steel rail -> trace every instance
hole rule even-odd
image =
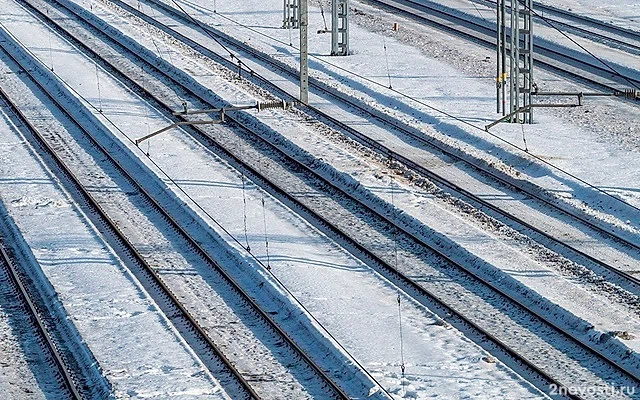
[[[327,221],[321,216],[301,203],[285,190],[265,177],[261,172],[244,162],[234,154],[225,149],[207,134],[196,127],[189,130],[196,133],[195,139],[209,147],[213,144],[216,148],[215,152],[237,165],[241,166],[253,180],[264,184],[273,193],[301,210],[313,219],[323,224],[342,239],[350,243],[365,256],[363,261],[369,258],[402,281],[414,290],[420,293],[448,312],[454,315],[481,335],[492,342],[503,351],[528,368],[548,383],[547,387],[553,384],[560,388],[568,387],[546,373],[523,356],[513,350],[499,339],[474,322],[470,320],[457,310],[450,307],[435,295],[395,268],[365,247],[351,239],[347,234]],[[75,42],[86,51],[98,58],[118,75],[130,87],[134,87],[153,100],[155,104],[162,105],[167,116],[171,115],[180,120],[184,120],[182,116],[174,114],[172,109],[160,100],[148,89],[134,81],[107,60],[101,57],[94,49],[86,47],[79,39],[75,38]],[[184,88],[195,96],[203,103],[213,108],[213,105],[156,67],[151,64],[152,68],[177,85]],[[228,114],[226,118],[235,123],[245,131],[255,135],[266,144],[273,148],[273,144],[266,141],[241,122],[234,118],[232,114]],[[577,400],[583,400],[579,395],[568,392],[568,397]],[[68,35],[71,35],[54,21],[49,21]],[[84,17],[75,14],[79,19]],[[303,169],[309,168],[302,164]]]
[[[56,100],[46,87],[42,86],[24,66],[17,62],[38,85],[80,128],[97,148],[99,148],[124,176],[134,184],[151,204],[167,219],[175,230],[190,243],[193,247],[208,263],[214,269],[225,279],[262,319],[265,323],[275,331],[293,350],[331,389],[337,397],[345,400],[350,398],[341,387],[336,384],[290,336],[286,331],[277,324],[269,314],[260,307],[257,303],[202,246],[196,239],[192,237],[170,212],[163,207],[126,169],[116,158],[85,129],[75,116]],[[102,57],[93,49],[75,38],[49,16],[28,4],[31,10],[62,32],[66,32],[67,39],[78,45],[86,52],[100,60],[116,72],[117,68],[107,60]],[[235,368],[222,352],[218,352],[225,360],[225,365],[231,366],[249,393],[255,398],[261,399],[248,382]],[[169,105],[164,104],[140,85],[136,83],[137,87],[148,96],[154,100],[172,115],[173,111]],[[172,116],[179,121],[188,121],[184,116]],[[65,5],[53,0],[57,4],[71,12]],[[171,291],[163,282],[164,290]],[[155,65],[149,64],[151,69],[156,69]],[[186,308],[180,303],[180,307],[187,312]],[[160,283],[161,279],[153,270]],[[27,5],[27,1],[18,0]],[[198,331],[206,332],[200,327]],[[76,15],[84,21],[81,15]],[[212,342],[207,336],[208,342]]]
[[[616,25],[612,23],[603,21],[590,16],[582,15],[547,4],[540,2],[536,2],[535,7],[536,9],[559,15],[565,18],[584,23],[591,24],[603,30],[607,30],[613,33],[635,40],[640,40],[640,31]],[[495,0],[471,0],[469,1],[484,2],[490,2],[494,5],[496,4]]]
[[[212,340],[201,326],[173,292],[164,282],[152,266],[150,266],[144,258],[130,242],[114,221],[85,187],[81,183],[75,174],[56,152],[39,130],[30,122],[15,103],[2,91],[3,98],[11,104],[12,109],[16,111],[20,119],[34,136],[42,147],[55,162],[57,167],[66,175],[78,191],[86,203],[99,215],[101,219],[137,262],[141,264],[155,283],[171,301],[194,330],[231,372],[250,397],[257,399],[262,399],[255,392],[246,380]],[[90,135],[76,117],[57,101],[54,95],[33,76],[33,72],[28,69],[0,42],[0,47],[31,79],[62,112],[86,135]],[[101,148],[106,155],[105,149]]]
[[[497,213],[523,227],[531,230],[539,235],[630,282],[640,289],[640,279],[611,265],[544,230],[516,215],[497,206],[435,172],[415,162],[378,141],[371,139],[367,135],[309,104],[303,111],[309,110],[314,114],[347,132],[359,143],[385,156],[402,163],[415,172],[461,195],[472,203]],[[476,164],[452,151],[445,146],[429,140],[382,113],[374,113],[371,109],[325,85],[314,78],[310,78],[309,84],[315,90],[357,109],[364,114],[391,126],[397,129],[410,138],[437,150],[458,161],[463,162],[479,172],[506,186],[517,193],[522,193],[550,207],[561,215],[575,219],[600,234],[640,252],[640,246],[606,229],[571,211],[559,206],[535,191],[518,185],[490,169]],[[233,71],[238,67],[231,61],[215,53],[202,45],[119,0],[108,0],[134,15],[153,25],[209,58]],[[297,71],[259,51],[206,25],[201,25],[218,38],[282,72],[292,78],[297,78]],[[296,99],[269,80],[247,71],[246,75],[248,79],[254,79],[288,101],[295,101]],[[189,25],[193,22],[171,7],[155,0],[147,0]]]
[[[450,307],[433,294],[377,256],[365,247],[351,239],[348,233],[341,230],[297,200],[284,189],[271,181],[258,171],[230,152],[203,131],[195,127],[188,132],[196,132],[195,138],[204,144],[211,143],[215,146],[215,152],[223,154],[225,158],[249,172],[249,174],[268,186],[271,190],[324,226],[364,254],[386,270],[399,278],[410,287],[443,307],[488,338],[506,352],[543,378],[564,387],[566,387],[527,360],[525,356],[520,355],[497,338]],[[227,118],[233,121],[246,132],[250,134],[271,148],[283,157],[294,163],[300,168],[306,171],[379,217],[380,219],[402,231],[407,237],[429,249],[482,284],[504,297],[524,311],[542,321],[556,332],[603,361],[624,375],[635,379],[634,375],[596,350],[588,346],[548,320],[527,308],[522,302],[500,289],[493,286],[481,277],[468,270],[441,250],[428,244],[411,232],[397,225],[388,217],[381,214],[320,175],[307,166],[281,150],[274,144],[262,138],[260,134],[255,132],[255,128],[249,128],[230,113]],[[197,99],[206,106],[215,107],[208,101],[189,87],[178,81],[155,66],[152,66],[154,70],[179,87],[190,93]],[[127,83],[135,85],[137,90],[141,90],[156,103],[163,104],[154,95],[121,72],[113,65],[113,69],[126,78]],[[171,112],[170,107],[166,106],[165,114]],[[84,18],[80,15],[76,14],[80,18]],[[117,43],[117,39],[111,39]],[[107,59],[102,61],[108,63]]]
[[[536,19],[539,20],[545,25],[547,20],[555,25],[560,25],[569,31],[576,33],[587,39],[598,38],[602,41],[610,42],[617,45],[622,50],[636,55],[640,54],[640,46],[615,37],[606,35],[602,33],[591,31],[589,29],[571,24],[568,20],[586,25],[590,25],[594,28],[640,42],[640,32],[629,31],[625,29],[590,18],[568,12],[564,12],[553,7],[548,7],[538,2],[535,5],[535,11],[544,11],[564,17],[564,20],[551,18],[549,15],[532,16]],[[496,2],[491,0],[468,0],[482,5],[496,6]],[[504,8],[510,11],[510,6],[508,5]]]
[[[29,292],[11,258],[5,249],[4,245],[0,240],[0,263],[6,264],[10,279],[18,289],[19,296],[23,298],[40,334],[44,339],[47,348],[51,354],[55,364],[62,378],[62,384],[69,392],[72,398],[76,400],[83,400],[85,398],[75,381],[73,374],[67,366],[64,357],[47,329],[46,325],[36,305],[30,297]],[[0,97],[15,115],[16,108],[8,99],[5,92],[0,87]]]
[[[363,0],[367,2],[377,4],[410,17],[466,39],[470,39],[475,42],[495,50],[495,28],[467,19],[460,15],[412,0]],[[557,72],[564,73],[580,81],[611,91],[619,91],[620,87],[613,83],[627,87],[631,81],[636,87],[640,87],[640,78],[633,77],[624,75],[620,76],[604,66],[594,62],[589,62],[584,59],[569,55],[540,43],[536,43],[536,51],[534,55],[535,65],[545,67]],[[595,75],[595,77],[584,76],[585,73]],[[567,68],[576,69],[582,72],[571,71]]]

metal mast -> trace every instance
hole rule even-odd
[[[348,0],[332,0],[332,27],[331,31],[332,35],[332,46],[331,55],[338,56],[347,56],[349,52],[349,25],[348,21],[349,7]]]
[[[507,46],[507,34],[505,6],[507,0],[497,0],[497,23],[496,38],[497,42],[496,65],[497,88],[496,93],[497,104],[496,109],[499,114],[501,110],[504,116],[484,127],[487,131],[494,126],[503,122],[522,123],[533,124],[533,108],[539,108],[578,107],[583,105],[584,98],[588,96],[619,96],[639,100],[640,92],[633,89],[629,90],[615,90],[611,92],[542,92],[534,85],[533,62],[533,0],[510,0],[511,11],[510,15],[509,58],[509,68],[510,74],[507,81],[506,70]],[[577,96],[577,103],[539,103],[533,104],[532,97],[537,95],[548,96]],[[506,91],[507,82],[509,87],[509,109],[505,111]]]
[[[511,23],[510,58],[510,113],[514,113],[511,117],[510,122],[514,122],[533,123],[533,109],[531,100],[533,88],[533,41],[532,8],[533,0],[511,0]],[[523,111],[517,112],[522,109]]]
[[[299,0],[300,22],[299,26],[300,30],[300,102],[303,104],[308,105],[308,0]]]
[[[283,17],[283,28],[298,29],[300,20],[300,0],[284,0]]]
[[[507,75],[506,69],[507,63],[506,52],[506,23],[505,0],[500,0],[496,2],[497,6],[496,12],[497,18],[496,41],[497,39],[496,68],[496,107],[497,113],[501,112],[503,116],[506,115],[506,97]]]

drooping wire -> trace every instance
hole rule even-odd
[[[155,37],[154,33],[153,33],[151,24],[146,24],[149,35],[153,45],[158,55],[161,60],[166,62],[163,54],[154,37]],[[159,35],[163,45],[168,57],[170,64],[174,66],[170,47],[166,41],[163,33],[160,33]],[[186,100],[182,97],[179,91],[174,91],[179,98],[182,105],[186,104]],[[149,6],[149,8],[153,18],[156,19],[156,15],[153,7]],[[140,0],[138,0],[139,11],[143,12],[144,8],[141,4]],[[139,8],[142,7],[142,10]]]
[[[386,41],[386,36],[384,31],[384,29],[382,33],[383,45],[384,53],[386,65],[386,69],[388,80],[388,89],[392,89],[391,77],[390,72],[388,55]],[[381,9],[379,9],[379,17],[382,23],[383,18]]]
[[[101,113],[103,112],[101,96],[100,82],[99,75],[99,70],[98,65],[99,64],[95,63],[95,68],[97,85],[97,89],[99,104],[99,112]]]
[[[241,172],[242,191],[243,203],[243,225],[246,248],[245,248],[247,252],[251,253],[251,247],[248,238],[247,204],[246,189],[246,177],[243,169]],[[245,159],[245,153],[244,148],[241,148],[241,155],[242,159]],[[239,104],[238,97],[236,93],[236,104]]]
[[[149,109],[148,107],[144,107],[146,116],[147,135],[151,133],[150,114]],[[142,87],[143,91],[147,90],[145,86],[146,80],[146,75],[144,71],[144,65],[141,64],[141,73]],[[151,139],[150,139],[148,140],[147,141],[147,149],[146,153],[145,153],[147,157],[150,157],[150,145]]]
[[[147,26],[147,30],[148,32],[153,45],[159,57],[165,62],[164,57],[155,40],[154,35],[152,31],[151,24],[146,24]],[[140,0],[138,0],[139,7],[141,4]],[[145,8],[142,5],[143,9]]]
[[[264,234],[266,255],[266,269],[270,271],[271,269],[270,261],[269,244],[267,228],[266,213],[265,199],[265,195],[264,191],[261,191],[261,200],[263,215]],[[265,162],[265,156],[261,153],[259,164],[262,171],[261,173],[264,174],[267,166]]]
[[[171,52],[171,49],[167,42],[166,43],[164,32],[159,32],[160,39],[164,45],[167,55],[171,64],[174,65]],[[157,19],[154,8],[150,6],[150,9],[151,15],[153,19]],[[151,28],[151,26],[149,23],[148,27]],[[155,47],[155,42],[154,45]],[[156,48],[157,50],[157,45]]]
[[[324,26],[324,30],[325,32],[329,30],[327,24],[325,16],[323,4],[323,0],[318,0],[320,11]]]
[[[394,266],[397,270],[398,266],[398,229],[394,228],[393,232],[394,252]],[[395,213],[396,207],[395,208],[394,189],[394,181],[393,176],[390,176],[391,180],[390,179],[391,198],[392,208],[392,212]],[[391,164],[392,160],[393,159],[389,158]]]
[[[291,23],[287,23],[287,27],[289,38],[289,46],[293,46],[293,40],[292,25]]]
[[[265,244],[266,256],[266,268],[267,270],[271,270],[270,262],[269,243],[267,229],[266,214],[266,210],[264,192],[262,192],[262,196],[261,200],[263,213],[264,233]]]
[[[52,37],[51,39],[52,34],[51,29],[47,29],[48,33],[49,52],[50,62],[50,69],[53,73],[54,67],[52,51]],[[49,8],[47,5],[46,10],[46,14],[49,19]]]
[[[401,304],[401,296],[399,292],[397,295],[398,314],[399,318],[399,338],[400,344],[401,366],[400,364],[401,370],[401,384],[403,391],[403,398],[406,394],[406,390],[405,383],[406,385],[405,374],[404,348],[403,337],[402,317]]]
[[[247,229],[247,206],[246,191],[245,176],[244,172],[241,172],[242,187],[243,205],[243,214],[244,234],[246,245],[246,250],[251,253],[251,248],[249,243]]]
[[[401,359],[401,383],[403,390],[403,396],[406,396],[405,379],[405,372],[404,351],[403,338],[401,304],[401,297],[400,292],[397,293],[397,299],[399,322],[400,355]],[[394,268],[398,271],[398,232],[399,230],[395,225],[393,229],[394,255]],[[396,208],[394,195],[395,185],[393,175],[390,174],[390,187],[391,197],[392,213],[395,213]],[[393,168],[393,161],[391,157],[389,157],[389,166],[391,169],[391,173],[393,173],[392,166]]]

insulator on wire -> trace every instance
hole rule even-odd
[[[263,102],[258,102],[257,107],[258,111],[261,111],[267,109],[283,109],[285,110],[293,104],[289,104],[284,100],[277,100],[279,101]]]
[[[640,100],[640,91],[635,89],[626,89],[624,90],[615,92],[615,95],[620,97],[624,97],[628,99],[631,99]]]

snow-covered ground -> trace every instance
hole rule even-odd
[[[24,238],[25,252],[32,252],[41,270],[33,270],[32,277],[43,285],[52,285],[62,306],[69,316],[69,322],[77,329],[117,397],[225,398],[218,384],[179,336],[140,285],[130,274],[96,228],[26,142],[21,133],[5,124],[0,131],[0,138],[3,148],[0,165],[2,177],[11,177],[0,182],[0,200]],[[37,32],[40,27],[18,7],[9,3],[4,7],[3,22],[18,32]],[[51,129],[64,129],[57,121],[58,115],[35,103],[27,86],[18,87],[5,81],[3,85],[25,95],[24,101],[34,103],[34,110],[42,119],[51,121]],[[2,74],[7,74],[10,70],[3,59]]]
[[[616,24],[623,27],[627,27],[640,32],[640,3],[636,0],[618,0],[606,2],[595,0],[542,0],[541,2],[545,4],[551,5],[583,15],[589,16]]]
[[[544,187],[580,208],[585,201],[606,221],[637,240],[640,222],[632,208],[621,206],[563,174],[529,157],[532,153],[640,207],[640,186],[637,129],[640,116],[635,105],[599,99],[579,110],[538,112],[535,126],[496,126],[496,138],[399,95],[408,94],[481,127],[495,117],[491,63],[480,61],[492,53],[477,47],[463,55],[464,43],[435,32],[419,32],[418,25],[354,2],[351,43],[354,55],[344,58],[328,58],[328,35],[311,35],[312,75],[420,129],[424,133]],[[542,394],[503,364],[485,362],[485,352],[455,329],[446,329],[435,315],[250,182],[244,183],[238,172],[177,129],[147,143],[142,148],[203,208],[213,214],[219,223],[248,246],[357,360],[394,394],[407,397],[534,398]],[[0,128],[0,135],[14,151],[2,152],[2,174],[26,181],[0,185],[0,197],[96,359],[118,395],[142,396],[176,395],[220,394],[219,388],[181,341],[72,200],[26,147],[16,129]],[[546,253],[509,230],[470,216],[441,196],[393,175],[385,164],[354,147],[297,115],[266,111],[257,119],[281,133],[291,144],[327,162],[326,171],[349,174],[363,185],[359,192],[379,197],[380,203],[391,203],[410,217],[448,239],[453,253],[459,248],[491,266],[530,292],[532,303],[558,305],[569,318],[580,318],[600,332],[628,331],[632,340],[624,343],[638,352],[640,331],[635,295],[568,274],[567,269],[581,269],[556,254]],[[128,135],[135,138],[167,124],[163,116],[63,40],[44,28],[15,3],[6,1],[0,21],[73,88],[88,99]],[[281,1],[244,2],[203,0],[191,11],[204,21],[292,65],[297,65],[296,50],[286,45],[296,35],[281,29]],[[195,58],[153,30],[115,15],[112,8],[92,1],[73,0],[181,69],[229,103],[248,103],[260,95],[230,81],[227,74]],[[142,152],[94,110],[129,156],[139,158],[151,172],[159,173]],[[219,230],[212,238],[230,240],[175,186],[165,182],[172,194],[185,202],[202,226]],[[637,2],[625,7],[608,7],[605,12],[632,23]],[[249,260],[236,272],[264,278],[271,282],[268,273]],[[549,74],[539,73],[541,87],[574,87]],[[311,33],[324,27],[320,10],[312,1]],[[137,341],[140,323],[159,336],[152,342]],[[328,61],[380,83],[376,85],[317,60]],[[136,355],[118,356],[118,349],[132,345]],[[529,154],[504,143],[501,138],[522,147],[525,135]],[[229,242],[225,248],[246,256],[242,247]],[[585,12],[598,4],[583,1],[576,3]],[[632,270],[639,256],[631,254],[625,260]],[[402,354],[399,348],[399,310],[402,316]],[[192,375],[175,387],[182,370]],[[65,237],[49,224],[68,227]],[[401,21],[400,33],[389,30],[394,21]],[[99,301],[88,295],[98,290],[103,294]],[[217,134],[231,138],[235,134],[220,129]],[[400,365],[406,365],[406,378],[401,380]],[[100,271],[100,281],[86,271]],[[397,92],[385,90],[390,81]],[[181,100],[174,96],[173,103],[178,108]],[[152,351],[162,347],[163,357]]]
[[[400,378],[397,308],[397,290],[373,271],[306,224],[277,202],[267,196],[264,210],[260,206],[263,195],[250,184],[247,193],[249,220],[247,234],[254,252],[263,258],[264,216],[268,227],[270,262],[275,274],[301,298],[304,303],[347,349],[389,389],[397,394],[402,391]],[[441,326],[430,312],[401,293],[402,300],[404,354],[407,371],[406,390],[422,397],[431,394],[454,396],[488,396],[538,397],[540,393],[500,363],[489,364],[482,360],[484,352],[457,332]],[[203,206],[208,210],[225,210],[216,214],[222,225],[235,232],[242,228],[242,208],[236,207],[241,197],[241,177],[179,132],[174,132],[152,141],[150,152],[151,156]],[[102,71],[98,71],[102,92],[100,102],[105,113],[117,126],[126,127],[126,133],[145,132],[155,128],[157,111],[149,107]],[[58,68],[58,73],[79,92],[91,99],[97,98],[94,70],[87,68],[91,73],[82,75]],[[73,49],[54,37],[52,41],[59,50],[52,55],[54,65],[92,65],[91,61],[74,53]],[[19,23],[12,26],[14,33],[46,62],[49,54],[46,49],[39,49]],[[114,130],[114,135],[140,157],[142,152]],[[126,109],[147,108],[136,112],[124,112],[122,104],[137,105]],[[461,370],[469,378],[461,380],[458,376]],[[191,160],[188,164],[182,163],[186,158]]]
[[[60,386],[55,377],[55,365],[46,347],[39,342],[41,338],[37,336],[35,327],[14,283],[10,281],[9,273],[6,266],[0,264],[0,391],[4,398],[13,400],[24,399],[61,399],[65,398]],[[0,111],[0,132],[9,132],[14,130],[4,113]],[[0,143],[0,154],[11,150],[12,145],[4,141]],[[13,178],[3,175],[2,181],[9,181]]]
[[[628,304],[628,294],[614,290],[613,300],[617,305],[601,299],[602,285],[587,286],[587,290],[570,275],[563,279],[559,279],[568,267],[567,261],[553,254],[550,259],[538,254],[539,250],[513,246],[511,234],[499,230],[491,234],[484,233],[488,226],[470,226],[467,215],[458,210],[453,216],[445,205],[435,203],[429,196],[409,189],[396,188],[396,206],[452,241],[449,251],[454,252],[457,245],[495,268],[512,277],[526,287],[568,311],[573,315],[583,319],[602,333],[614,331],[638,331],[635,307]],[[359,163],[362,156],[340,150],[328,145],[323,133],[303,131],[298,127],[287,124],[276,118],[270,122],[290,140],[321,159],[329,160],[340,171],[348,172],[372,192],[390,202],[389,181],[370,172],[381,167]],[[182,68],[193,72],[206,87],[214,88],[214,92],[223,97],[228,89],[226,84],[207,78],[212,75],[205,71],[197,72],[198,66],[186,66]],[[234,98],[244,101],[237,93],[232,92],[225,97],[230,100]],[[174,65],[181,66],[180,56],[173,55]],[[634,261],[632,257],[626,264],[632,269]],[[633,348],[638,345],[635,340],[627,343]],[[495,235],[502,235],[502,242]],[[133,35],[137,35],[134,30],[129,30]]]

